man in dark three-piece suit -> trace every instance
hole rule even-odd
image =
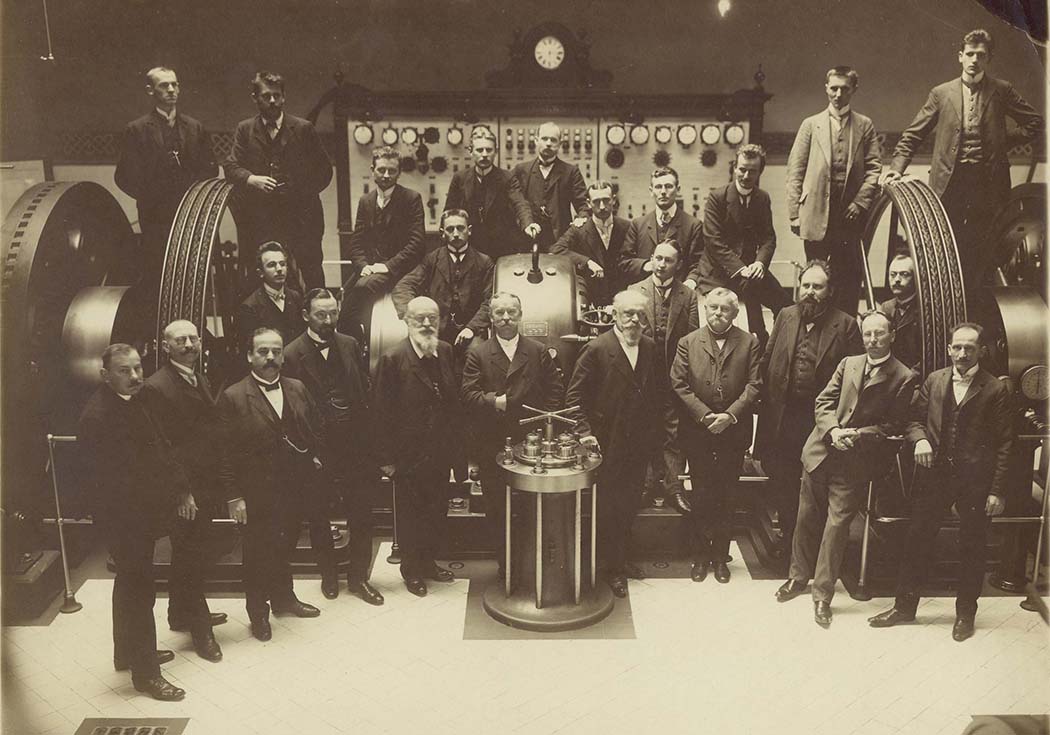
[[[252,336],[258,328],[266,326],[277,329],[286,345],[305,330],[305,324],[302,319],[302,297],[300,292],[287,285],[288,270],[287,251],[280,243],[269,242],[261,245],[257,252],[256,268],[261,284],[239,306],[235,325],[239,342],[247,351]]]
[[[284,113],[284,80],[280,75],[268,72],[258,72],[252,81],[252,96],[259,110],[259,115],[242,121],[236,126],[232,150],[224,165],[225,176],[234,183],[237,198],[234,204],[238,218],[240,267],[249,272],[254,266],[255,247],[272,239],[282,243],[291,253],[307,288],[324,287],[321,242],[324,230],[324,217],[319,195],[330,183],[334,171],[314,127],[309,121]]]
[[[799,595],[813,578],[814,619],[820,626],[829,627],[833,616],[830,605],[846,551],[850,525],[865,498],[868,482],[888,473],[897,447],[887,438],[900,433],[907,418],[917,375],[890,353],[894,334],[888,316],[876,311],[863,316],[861,328],[866,354],[843,358],[832,377],[815,401],[815,425],[802,451],[803,477],[788,580],[778,589],[777,600],[782,602]]]
[[[569,227],[550,249],[551,254],[566,255],[572,260],[578,275],[584,279],[589,305],[602,308],[611,304],[613,296],[627,286],[620,270],[620,254],[631,222],[612,214],[612,185],[606,181],[597,181],[588,188],[587,192],[590,215],[582,225]]]
[[[880,304],[879,309],[890,318],[895,334],[892,350],[895,356],[916,372],[920,371],[922,356],[922,346],[919,316],[919,306],[916,294],[913,259],[906,253],[897,253],[888,265],[886,280],[894,297]]]

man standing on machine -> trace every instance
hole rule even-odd
[[[587,220],[590,210],[585,182],[578,166],[561,160],[558,155],[561,144],[561,128],[553,122],[545,122],[539,128],[536,136],[537,158],[533,161],[520,163],[513,169],[513,174],[531,208],[532,218],[541,228],[538,239],[541,251],[548,252],[555,241],[561,237],[570,226],[582,226]]]

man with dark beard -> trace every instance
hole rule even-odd
[[[782,310],[777,316],[760,364],[764,394],[756,433],[755,454],[769,478],[770,491],[776,505],[782,538],[776,554],[781,557],[790,550],[798,509],[799,492],[802,470],[800,458],[803,446],[814,425],[814,403],[817,395],[829,381],[842,357],[864,351],[855,320],[830,305],[830,269],[824,261],[813,260],[806,265],[800,276],[798,303]]]
[[[890,263],[887,272],[887,280],[894,297],[880,305],[879,309],[889,317],[895,333],[893,348],[893,355],[914,371],[919,372],[922,351],[918,309],[914,277],[914,261],[908,253],[897,253]]]

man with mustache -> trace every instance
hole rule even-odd
[[[855,320],[831,306],[830,267],[823,261],[816,260],[808,262],[799,277],[799,302],[782,310],[775,321],[760,364],[763,393],[755,441],[755,457],[761,460],[762,468],[768,476],[770,496],[776,505],[781,537],[775,553],[779,556],[789,555],[796,521],[802,468],[800,460],[803,446],[814,425],[814,404],[816,397],[831,378],[837,365],[846,355],[859,354],[863,348]]]
[[[176,320],[164,328],[160,347],[166,358],[161,366],[143,385],[140,396],[156,419],[159,431],[170,444],[175,458],[184,468],[190,481],[190,492],[180,495],[170,536],[172,553],[169,585],[168,622],[171,630],[185,630],[191,633],[194,649],[202,658],[214,662],[222,659],[222,653],[211,626],[226,623],[226,613],[210,613],[203,591],[206,543],[211,520],[217,511],[219,454],[217,400],[205,376],[198,367],[202,344],[195,325],[187,320]]]
[[[396,483],[402,576],[409,592],[421,597],[427,594],[426,578],[445,583],[455,580],[452,572],[435,564],[435,554],[444,531],[450,463],[457,450],[457,433],[448,430],[449,421],[458,411],[458,388],[454,373],[452,347],[437,337],[441,318],[438,303],[427,296],[417,296],[407,303],[404,317],[409,336],[379,357],[376,372],[373,397],[378,460],[382,471]]]
[[[168,534],[178,498],[190,493],[191,486],[182,467],[173,457],[168,444],[158,429],[158,422],[140,396],[143,383],[142,363],[138,351],[128,344],[112,344],[102,353],[101,384],[90,398],[81,414],[77,429],[78,445],[86,466],[86,486],[96,508],[95,519],[101,529],[115,565],[112,602],[114,665],[119,672],[130,668],[135,689],[161,701],[183,700],[186,691],[171,684],[161,675],[160,664],[174,660],[172,650],[158,650],[153,609],[156,597],[153,573],[154,540]]]
[[[500,480],[497,457],[508,437],[515,443],[521,440],[528,429],[519,424],[519,420],[534,415],[522,408],[526,405],[543,410],[555,410],[560,407],[564,389],[562,375],[557,362],[542,343],[520,334],[519,326],[523,315],[520,298],[511,293],[497,292],[490,301],[494,335],[489,340],[472,345],[467,354],[463,374],[461,397],[473,429],[474,458],[479,464],[486,514],[496,533],[498,571],[502,579],[505,557],[505,485]]]
[[[892,348],[894,355],[913,370],[919,373],[922,355],[918,300],[916,294],[914,263],[910,255],[906,253],[897,253],[888,265],[887,280],[894,297],[881,304],[879,309],[890,318],[895,334]]]
[[[598,478],[598,562],[614,594],[622,599],[628,593],[626,553],[633,519],[638,507],[648,461],[660,443],[661,396],[653,373],[656,347],[652,339],[643,333],[646,305],[644,295],[636,291],[621,291],[613,300],[613,327],[586,345],[578,359],[566,392],[565,405],[580,407],[578,431],[585,444],[598,446],[604,455]]]
[[[250,339],[257,329],[264,326],[276,329],[287,344],[304,331],[305,326],[301,318],[302,300],[301,292],[287,285],[289,268],[287,251],[281,243],[271,241],[259,246],[256,257],[256,272],[261,281],[260,286],[243,301],[238,310],[236,323],[236,330],[245,349],[249,348]]]
[[[247,359],[251,369],[250,374],[224,391],[218,405],[223,432],[221,474],[230,517],[243,526],[242,542],[246,608],[253,637],[264,642],[272,639],[269,611],[304,618],[320,616],[319,609],[296,598],[289,559],[298,541],[302,519],[314,505],[324,449],[322,438],[323,421],[309,392],[300,380],[281,375],[284,359],[284,342],[278,330],[261,326],[252,336]]]
[[[625,286],[619,266],[619,257],[631,222],[613,214],[613,197],[612,184],[600,179],[589,186],[587,192],[590,216],[582,225],[569,227],[551,247],[550,253],[569,256],[585,282],[588,301],[593,306],[607,306],[611,304],[613,296]]]

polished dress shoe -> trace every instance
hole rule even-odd
[[[379,606],[383,605],[385,600],[382,594],[371,585],[368,581],[364,581],[355,583],[348,580],[348,588],[351,593],[355,594],[368,603],[372,605]]]
[[[638,565],[627,561],[624,565],[625,576],[630,579],[638,580],[642,580],[646,579],[646,575]]]
[[[324,597],[329,600],[336,599],[339,594],[339,583],[338,576],[333,573],[322,575],[321,586],[321,590]]]
[[[724,584],[729,582],[731,574],[726,562],[722,561],[714,562],[713,568],[714,570],[714,575],[717,582]]]
[[[832,610],[829,602],[825,601],[814,601],[814,619],[817,624],[826,629],[832,624]]]
[[[133,680],[134,687],[137,691],[149,694],[152,698],[162,701],[181,701],[185,696],[185,691],[178,687],[176,687],[166,680],[163,676],[158,674],[157,676],[143,680]]]
[[[957,642],[962,642],[968,639],[974,635],[975,625],[974,618],[960,616],[956,618],[952,631],[952,638]]]
[[[708,571],[708,566],[707,562],[694,562],[691,568],[690,577],[693,582],[701,582],[706,579]]]
[[[175,655],[172,650],[156,650],[156,661],[159,666],[170,662],[174,660]],[[131,664],[123,659],[114,656],[114,667],[116,671],[124,671],[131,668]]]
[[[789,578],[784,584],[779,587],[775,595],[778,602],[786,602],[804,593],[807,587],[806,583],[801,581]]]
[[[265,642],[272,639],[272,629],[269,620],[259,620],[257,621],[252,621],[250,626],[253,637],[260,641]]]
[[[671,494],[669,505],[683,515],[691,514],[692,510],[690,505],[683,493],[680,492]]]
[[[898,624],[915,621],[915,613],[906,613],[894,607],[867,619],[870,627],[879,628],[891,627]]]
[[[297,599],[293,599],[292,601],[279,605],[274,604],[270,607],[275,614],[289,614],[301,618],[314,618],[320,616],[320,610],[314,606],[303,602]]]
[[[217,662],[222,660],[223,654],[214,636],[210,633],[198,636],[193,636],[193,647],[198,656],[211,662]]]
[[[628,582],[626,576],[622,575],[617,575],[610,578],[609,585],[614,595],[619,598],[624,598],[627,596],[628,588]]]
[[[419,578],[410,578],[404,580],[405,585],[409,592],[419,597],[423,597],[427,595],[427,587],[424,581]]]
[[[451,582],[455,580],[455,576],[452,571],[435,565],[427,576],[430,579],[440,582]]]
[[[190,632],[190,625],[180,617],[169,618],[169,629],[178,632]],[[209,624],[213,627],[226,623],[228,618],[226,613],[209,613]]]

